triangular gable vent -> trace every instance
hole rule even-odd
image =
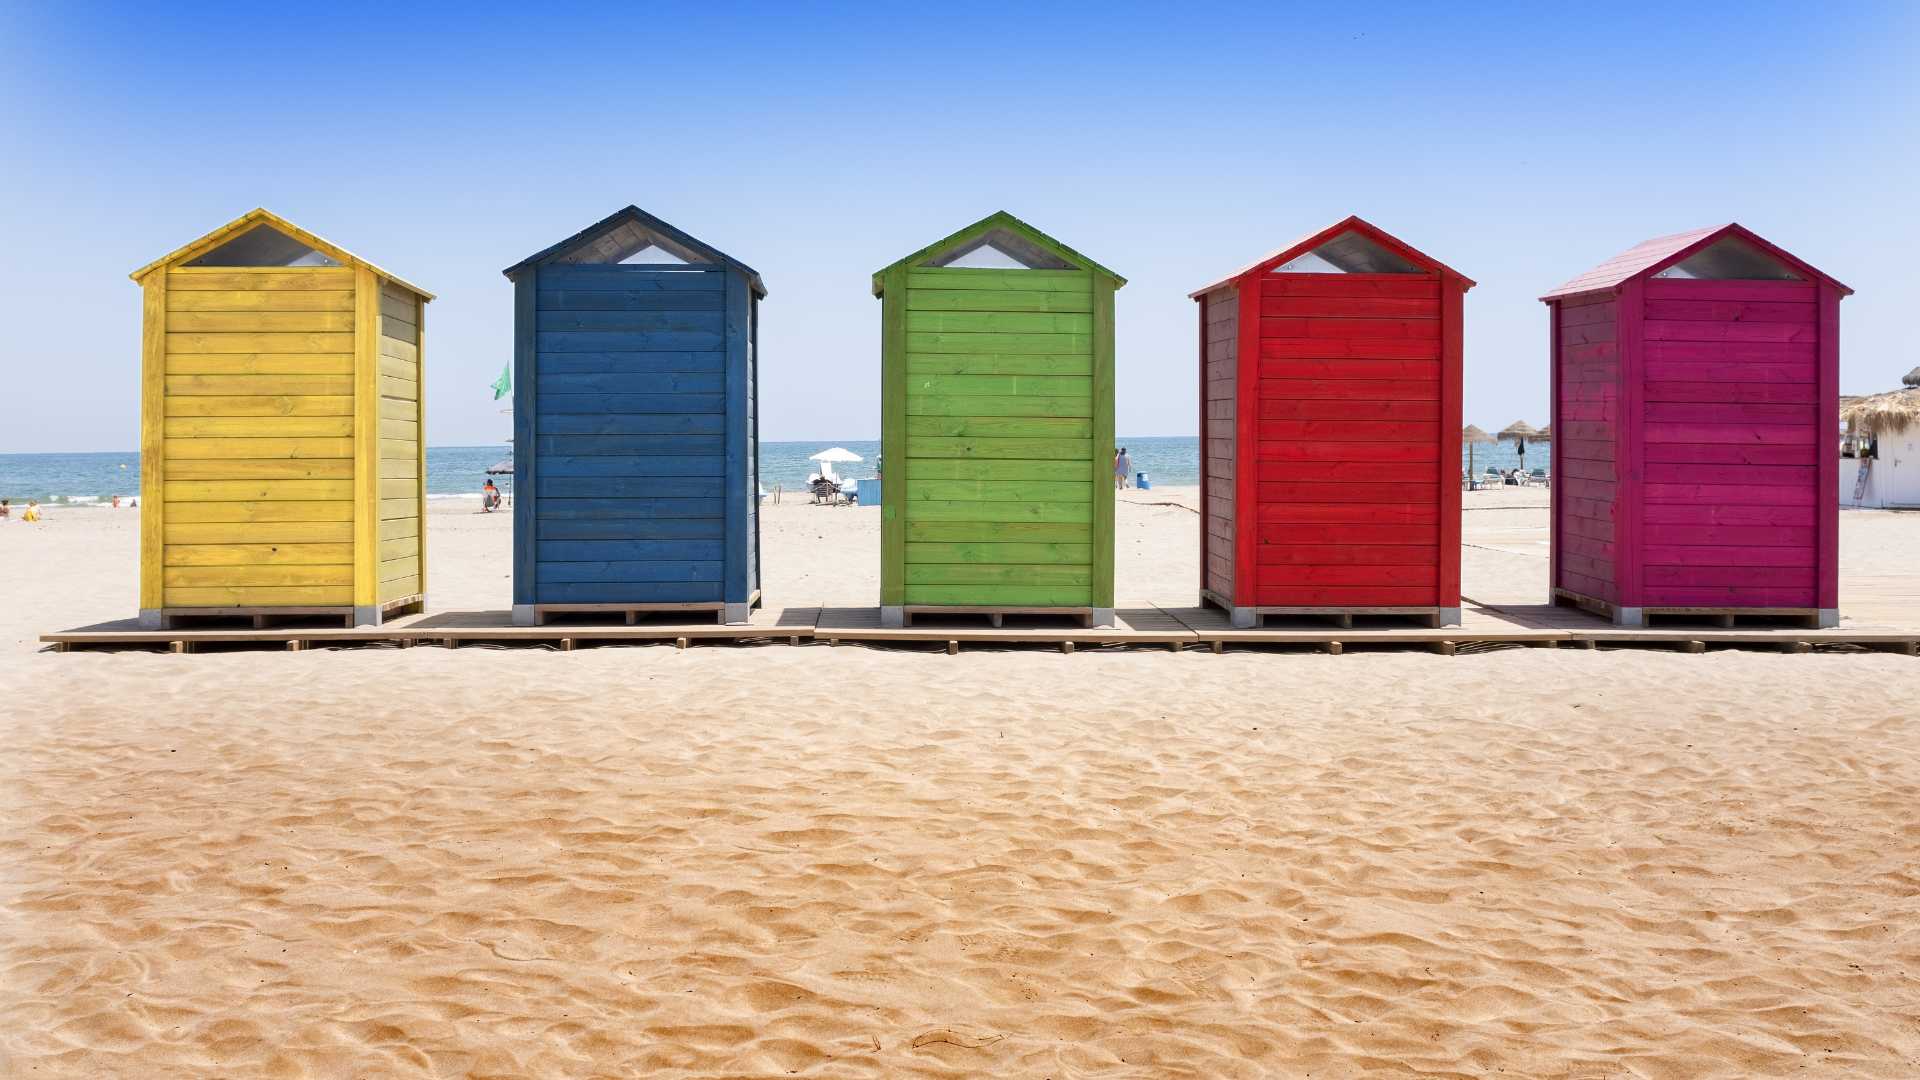
[[[637,265],[686,265],[689,261],[656,244],[649,245],[619,260],[620,264]]]
[[[1274,268],[1274,273],[1355,273],[1416,274],[1424,272],[1411,262],[1355,231],[1346,231]]]
[[[710,261],[692,249],[635,221],[627,221],[609,231],[583,241],[579,245],[553,258],[553,262],[567,264],[652,264],[658,265],[704,264]]]
[[[1738,237],[1726,236],[1653,276],[1660,279],[1738,280],[1801,280],[1800,276],[1783,264]]]
[[[922,265],[928,267],[1071,270],[1076,266],[1009,230],[995,229],[954,247],[928,257]]]
[[[298,240],[267,224],[258,224],[182,265],[190,267],[332,267],[342,265],[337,260],[302,241]]]

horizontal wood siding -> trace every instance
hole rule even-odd
[[[1556,359],[1553,519],[1556,586],[1593,599],[1611,603],[1619,601],[1616,548],[1620,490],[1617,445],[1620,434],[1622,387],[1617,330],[1619,302],[1611,298],[1574,298],[1551,306],[1558,352]]]
[[[352,605],[354,581],[353,492],[359,467],[354,456],[354,270],[347,268],[202,269],[173,267],[165,273],[164,373],[160,388],[161,606],[168,608]]]
[[[1260,378],[1254,398],[1256,414],[1238,421],[1253,426],[1255,461],[1240,464],[1255,471],[1254,601],[1257,606],[1348,607],[1439,605],[1439,484],[1455,482],[1452,462],[1438,460],[1442,398],[1441,295],[1438,274],[1268,274],[1262,278],[1259,305]]]
[[[1831,410],[1819,408],[1819,323],[1815,285],[1808,282],[1730,281],[1651,279],[1645,284],[1645,365],[1642,374],[1643,535],[1640,542],[1644,581],[1639,607],[1817,607],[1819,555],[1816,515],[1836,509],[1817,505],[1822,468],[1835,437]]]
[[[530,580],[532,592],[517,587],[516,601],[538,604],[722,602],[725,559],[726,392],[725,271],[718,268],[679,269],[611,264],[551,264],[538,267],[532,330],[534,365],[532,446],[516,448],[533,459],[533,539],[516,559],[516,573]]]
[[[1201,569],[1203,586],[1230,604],[1235,588],[1235,500],[1237,429],[1236,407],[1240,294],[1236,287],[1226,286],[1204,296],[1202,304],[1202,453],[1206,459],[1204,503],[1204,564]]]
[[[424,506],[421,501],[421,448],[424,419],[421,371],[421,304],[413,294],[391,282],[382,282],[379,304],[379,469],[380,487],[377,568],[377,596],[382,603],[423,593]]]
[[[904,483],[904,603],[912,605],[995,606],[1095,606],[1095,495],[1093,477],[1096,454],[1107,455],[1109,477],[1112,447],[1096,447],[1092,274],[1085,271],[918,268],[907,271],[905,296],[885,300],[905,303],[905,462],[887,462],[889,484]]]

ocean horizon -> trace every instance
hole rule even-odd
[[[76,453],[0,453],[0,497],[20,504],[30,499],[53,505],[106,505],[117,495],[127,499],[138,495],[140,484],[140,454],[136,451]],[[873,462],[881,447],[877,439],[762,442],[760,460],[764,487],[802,488],[815,468],[809,456],[836,445],[861,456],[862,462],[836,467],[839,474],[850,479],[874,475]],[[512,456],[509,444],[427,447],[427,487],[429,497],[457,497],[476,493],[486,478],[486,469]],[[1136,472],[1147,472],[1151,483],[1169,486],[1195,485],[1199,478],[1199,439],[1194,436],[1123,436],[1116,441],[1127,448]],[[1474,447],[1473,470],[1516,468],[1521,463],[1512,443]],[[1534,444],[1527,447],[1526,464],[1529,468],[1550,468],[1551,444]],[[1368,444],[1354,443],[1354,461],[1369,461]],[[1468,457],[1463,449],[1461,467],[1467,469]]]

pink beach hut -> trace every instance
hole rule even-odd
[[[1552,601],[1592,610],[1623,626],[1643,626],[1649,616],[1791,616],[1822,627],[1837,624],[1838,437],[1838,303],[1853,290],[1735,223],[1646,241],[1542,296],[1551,313],[1553,463]]]

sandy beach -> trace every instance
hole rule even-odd
[[[0,1076],[67,1077],[902,1077],[1915,1077],[1920,1059],[1920,660],[1890,655],[1505,650],[1471,655],[998,651],[751,646],[204,653],[40,653],[37,633],[133,614],[138,513],[56,508],[41,528],[0,522]],[[878,514],[788,502],[766,514],[766,586],[771,604],[869,604],[876,594]],[[1546,492],[1512,489],[1466,496],[1464,591],[1479,601],[1540,602],[1546,591]],[[1192,604],[1196,533],[1192,488],[1126,493],[1117,516],[1119,602]],[[434,500],[429,592],[436,610],[506,606],[510,521],[464,500]],[[1844,580],[1911,576],[1920,514],[1843,513]]]

